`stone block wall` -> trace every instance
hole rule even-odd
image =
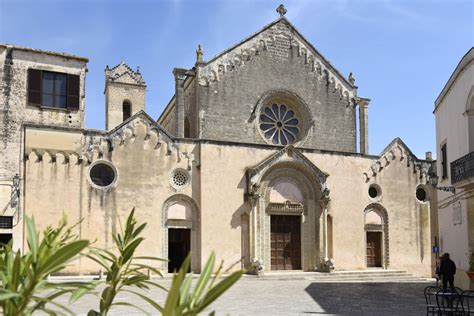
[[[299,145],[305,147],[350,152],[356,152],[356,115],[352,98],[357,91],[321,56],[313,50],[296,32],[282,20],[275,25],[206,64],[200,70],[198,93],[199,104],[202,114],[200,126],[202,138],[250,143],[266,143],[259,131],[259,113],[254,112],[263,95],[280,88],[296,95],[308,106],[311,117],[302,118],[310,125],[307,135]]]
[[[131,115],[145,109],[145,92],[146,86],[142,86],[130,84],[118,83],[114,83],[108,82],[105,94],[106,101],[106,129],[111,130],[123,122],[123,101],[129,101],[131,105]]]
[[[32,124],[56,126],[63,126],[80,128],[84,127],[84,98],[85,94],[84,85],[87,59],[80,57],[59,53],[55,53],[6,45],[0,45],[0,182],[4,185],[11,185],[13,177],[17,174],[22,176],[23,144],[23,124]],[[80,79],[80,89],[79,110],[74,110],[46,108],[28,104],[27,96],[28,92],[28,72],[29,68],[78,75]],[[22,240],[22,220],[23,202],[19,201],[19,205],[13,208],[9,206],[11,198],[11,189],[0,191],[0,208],[5,210],[4,215],[10,216],[14,215],[14,225],[13,229],[2,230],[0,233],[13,234],[14,248],[20,248]],[[22,179],[20,190],[24,188]]]
[[[0,98],[0,119],[2,123],[0,130],[0,138],[2,150],[0,152],[0,177],[10,177],[19,172],[21,137],[21,126],[26,123],[44,125],[76,127],[80,128],[84,127],[84,109],[86,63],[88,59],[75,57],[63,54],[56,55],[46,52],[0,45],[0,85],[1,89]],[[27,84],[28,78],[27,74],[29,68],[80,75],[80,105],[79,110],[73,111],[62,109],[46,108],[28,104],[27,97]]]

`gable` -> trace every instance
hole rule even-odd
[[[141,85],[146,85],[143,78],[138,70],[136,71],[132,70],[128,65],[122,62],[121,63],[112,68],[106,68],[106,79],[112,82]]]
[[[324,78],[330,84],[334,86],[341,96],[349,100],[356,96],[356,88],[353,82],[348,80],[317,51],[294,27],[286,18],[282,17],[265,27],[260,31],[220,54],[209,61],[202,67],[199,73],[198,84],[205,86],[210,83],[224,79],[227,72],[231,72],[237,68],[251,65],[254,58],[265,51],[269,52],[274,58],[279,58],[283,59],[287,58],[292,54],[296,59],[305,64],[315,77]]]
[[[419,172],[421,178],[426,180],[429,176],[429,170],[431,166],[431,162],[418,159],[403,141],[397,137],[380,153],[380,158],[371,165],[370,169],[363,173],[366,182],[369,182],[371,178],[375,178],[378,174],[382,173],[385,168],[390,168],[390,164],[397,161],[405,163],[407,168],[410,168],[415,173]]]
[[[299,165],[312,174],[314,178],[318,181],[321,187],[321,192],[326,191],[326,180],[329,175],[321,170],[315,165],[303,154],[296,148],[292,145],[288,145],[279,151],[273,154],[256,165],[247,170],[247,184],[250,192],[254,186],[258,184],[264,175],[273,167],[282,162],[288,162]]]
[[[128,130],[132,131],[132,134],[134,134],[134,127],[140,124],[141,125],[146,126],[146,131],[148,135],[150,131],[154,130],[158,133],[163,135],[169,142],[173,142],[174,140],[172,136],[158,123],[149,116],[144,110],[138,112],[120,124],[112,130],[107,133],[107,136],[112,137],[112,138],[119,135],[122,135]]]

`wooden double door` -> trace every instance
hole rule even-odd
[[[271,270],[297,270],[301,269],[301,216],[287,215],[271,215]]]
[[[366,254],[367,258],[367,267],[382,267],[382,232],[367,232],[366,242],[367,242]]]

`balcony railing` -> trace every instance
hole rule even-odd
[[[474,152],[470,152],[470,153],[452,162],[451,163],[451,182],[453,185],[462,181],[472,178],[474,179]]]

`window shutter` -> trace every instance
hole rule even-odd
[[[79,109],[79,102],[80,80],[78,75],[74,75],[68,74],[67,85],[67,105],[68,109],[77,110]]]
[[[41,70],[33,69],[28,69],[28,103],[31,104],[41,105],[41,88],[42,72]]]

